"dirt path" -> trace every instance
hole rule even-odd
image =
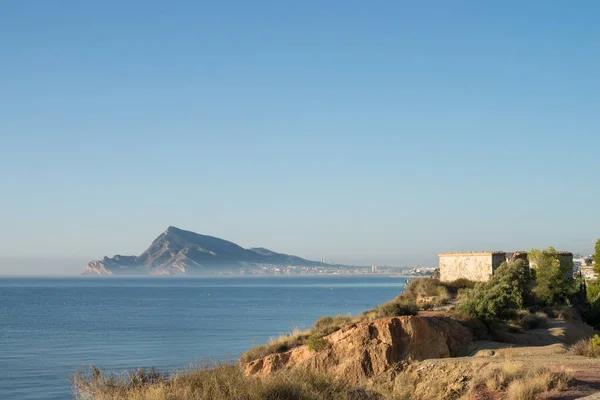
[[[555,371],[568,372],[575,380],[568,390],[560,392],[552,392],[539,396],[540,399],[564,400],[572,400],[592,395],[598,396],[589,398],[600,400],[600,370],[600,359],[593,359],[568,354],[565,345],[554,345],[538,347],[512,347],[498,348],[497,343],[491,342],[484,342],[475,356],[441,359],[433,359],[425,360],[412,367],[413,371],[420,376],[420,381],[424,386],[433,385],[437,382],[462,382],[466,385],[486,368],[501,367],[507,363],[519,365],[526,370],[533,370],[544,366]]]

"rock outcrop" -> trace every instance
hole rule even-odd
[[[449,318],[439,317],[402,316],[378,319],[374,321],[351,324],[323,338],[323,348],[317,351],[310,350],[306,345],[295,348],[283,353],[272,354],[260,359],[245,364],[245,373],[249,376],[266,377],[277,371],[285,369],[300,369],[310,371],[325,371],[350,384],[357,384],[372,381],[390,381],[397,371],[398,364],[412,360],[422,360],[432,358],[443,358],[461,354],[472,339],[470,331],[460,323]]]

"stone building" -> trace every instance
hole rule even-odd
[[[439,254],[439,268],[441,281],[453,281],[459,279],[466,279],[474,281],[487,281],[489,278],[502,262],[506,261],[506,253],[499,251],[486,251],[482,252],[463,252],[445,253]]]
[[[503,262],[516,259],[522,259],[527,260],[527,253],[522,251],[510,253],[499,251],[485,251],[481,252],[461,252],[445,253],[439,254],[439,266],[440,280],[448,282],[458,279],[466,279],[474,281],[487,281],[494,272]],[[572,261],[573,255],[569,252],[558,252],[565,259]],[[535,264],[530,266],[535,269]]]

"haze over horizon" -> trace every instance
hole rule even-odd
[[[424,3],[381,2],[375,5],[357,2],[178,2],[121,2],[81,3],[59,0],[51,2],[5,2],[0,5],[0,36],[5,38],[0,55],[0,177],[0,274],[49,274],[48,268],[77,274],[86,266],[74,263],[116,254],[138,255],[169,225],[228,240],[245,247],[262,247],[310,259],[328,258],[338,263],[435,265],[439,252],[495,249],[512,250],[549,247],[589,254],[600,232],[598,173],[600,169],[600,47],[599,2],[570,2]]]

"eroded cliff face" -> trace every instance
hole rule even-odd
[[[397,364],[410,360],[421,360],[433,358],[443,358],[460,354],[473,339],[468,329],[458,322],[449,318],[402,316],[381,319],[350,325],[323,338],[324,349],[313,351],[306,346],[300,346],[284,353],[273,354],[245,365],[245,373],[249,376],[265,377],[281,369],[300,369],[310,371],[327,371],[343,381],[353,384],[359,384],[374,380],[390,381],[397,371]]]

